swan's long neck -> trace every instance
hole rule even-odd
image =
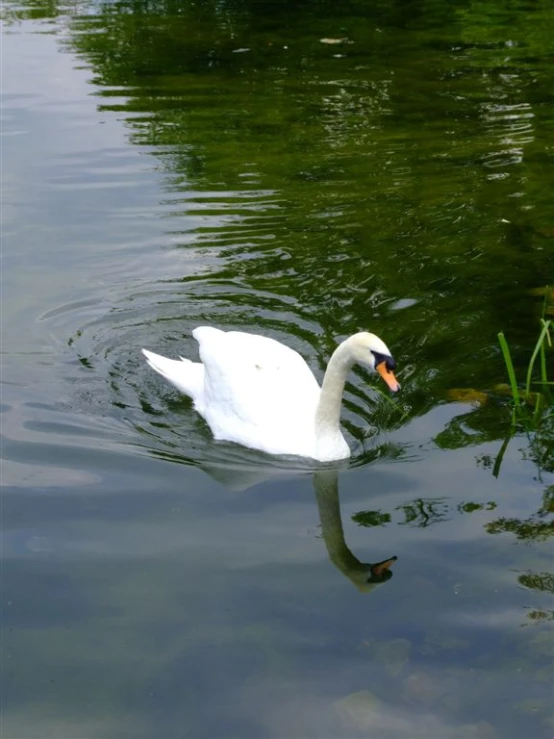
[[[331,562],[362,592],[369,592],[376,587],[376,584],[367,582],[371,572],[371,565],[363,563],[357,559],[348,547],[345,541],[340,509],[338,489],[338,475],[336,469],[318,471],[314,473],[314,484],[320,519],[322,535]]]
[[[352,553],[345,541],[340,509],[338,489],[338,476],[336,470],[319,470],[314,473],[314,482],[323,538],[330,558],[333,563],[344,575],[351,579],[353,572],[364,571],[367,581],[367,567],[360,562]]]
[[[347,341],[339,345],[331,357],[323,381],[318,406],[316,412],[316,439],[340,433],[340,419],[342,400],[346,378],[353,363],[353,358]]]

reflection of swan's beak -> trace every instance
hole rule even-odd
[[[392,392],[396,392],[400,389],[400,385],[396,379],[393,372],[387,368],[385,360],[377,364],[375,368],[387,385]]]
[[[384,573],[388,570],[395,561],[397,561],[397,556],[393,556],[393,557],[378,563],[371,565],[371,571],[373,575],[378,577],[382,577]]]

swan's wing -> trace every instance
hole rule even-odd
[[[179,390],[194,399],[196,406],[201,408],[203,404],[204,382],[204,368],[202,364],[193,362],[187,359],[181,358],[177,360],[170,359],[142,348],[142,352],[146,358],[149,366],[165,378]]]
[[[312,372],[302,357],[294,350],[270,338],[236,331],[226,332],[202,326],[192,333],[199,342],[201,359],[205,369],[204,391],[205,407],[205,416],[214,433],[229,438],[229,427],[245,429],[249,426],[252,434],[283,438],[283,434],[305,434],[308,428],[313,436],[313,426],[320,388]]]

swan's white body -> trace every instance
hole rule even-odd
[[[357,334],[339,345],[331,359],[321,388],[304,359],[294,350],[271,338],[237,331],[226,332],[210,327],[198,327],[192,333],[199,344],[200,364],[186,359],[172,360],[143,349],[149,365],[181,391],[193,399],[195,409],[207,422],[215,438],[234,442],[272,454],[309,457],[321,461],[329,461],[349,457],[350,450],[340,430],[340,409],[345,379],[350,368],[357,360],[373,368],[376,362],[372,350],[390,359],[390,351],[378,337],[365,333]]]

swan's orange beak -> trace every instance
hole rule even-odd
[[[380,375],[386,383],[389,388],[392,392],[396,392],[400,389],[400,385],[396,379],[393,372],[387,368],[385,361],[381,361],[375,368]]]
[[[393,563],[398,559],[394,556],[386,560],[378,563],[377,563],[372,566],[372,570],[373,574],[379,577],[383,574],[384,571],[389,569]]]

